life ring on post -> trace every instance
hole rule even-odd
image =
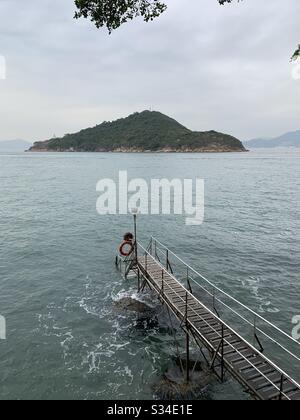
[[[134,250],[134,245],[132,241],[122,241],[124,242],[120,245],[119,250],[120,254],[124,257],[127,257],[131,255]],[[124,250],[126,246],[127,248],[129,245],[129,250],[127,251]]]

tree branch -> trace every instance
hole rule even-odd
[[[106,26],[109,32],[110,33],[128,21],[140,16],[147,22],[151,21],[158,17],[167,10],[167,5],[161,0],[75,0],[75,3],[77,10],[74,17],[77,19],[82,17],[90,19],[96,26],[98,28]],[[290,60],[294,61],[300,58],[300,44],[297,49]],[[243,0],[217,0],[220,5],[224,5],[235,1],[239,2]]]

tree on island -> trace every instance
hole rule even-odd
[[[99,28],[106,26],[109,32],[110,33],[128,21],[140,16],[147,22],[151,21],[160,16],[167,9],[167,5],[160,0],[75,0],[75,4],[78,9],[75,14],[76,19],[83,17],[88,18]],[[300,45],[292,56],[292,60],[297,60],[300,56]],[[222,5],[233,2],[235,0],[216,0]]]

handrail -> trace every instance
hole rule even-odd
[[[230,347],[239,355],[265,379],[279,392],[279,396],[284,396],[290,400],[290,398],[256,366],[252,364],[250,360],[248,359],[227,340],[223,338],[220,332],[218,331],[203,318],[194,308],[189,306],[187,301],[186,301],[179,295],[177,291],[167,284],[167,286],[183,303],[187,304],[189,310],[193,312],[200,318]],[[184,288],[188,296],[191,296],[195,300],[204,308],[212,314],[218,320],[220,324],[224,326],[230,330],[248,346],[256,352],[258,352],[258,350],[237,333],[220,318],[216,315],[193,295],[188,290]],[[300,388],[300,386],[294,379],[275,364],[265,356],[261,354],[260,356],[284,377],[292,383],[298,388]],[[159,262],[140,244],[137,245],[143,250],[145,254],[150,256],[154,261],[160,265],[163,271],[164,271],[175,280],[178,281],[173,275],[169,273],[163,265]],[[196,326],[193,325],[194,329],[201,335],[202,335]],[[181,312],[180,312],[183,317],[185,315]]]
[[[187,267],[208,284],[225,296],[239,305],[251,313],[257,318],[264,322],[273,328],[278,332],[283,335],[287,338],[292,341],[300,347],[300,343],[295,339],[291,336],[269,321],[244,304],[215,285],[201,274],[194,269],[186,263],[179,257],[173,252],[154,237],[152,238],[155,242],[161,246],[171,254],[179,261]],[[196,281],[196,280],[191,278],[196,285],[201,286]],[[225,303],[219,300],[220,303],[224,304]]]
[[[252,322],[250,321],[240,314],[234,309],[218,298],[212,293],[202,285],[197,282],[194,278],[189,275],[188,278],[190,280],[200,288],[205,291],[208,295],[214,298],[214,302],[218,302],[237,316],[249,325],[255,328],[255,332],[259,332],[265,337],[275,344],[296,360],[300,362],[300,357],[297,356],[284,346],[256,325],[256,322]],[[163,252],[162,250],[158,249],[155,250],[158,251]],[[189,266],[185,263],[184,263],[187,268],[189,268]],[[217,290],[216,286],[215,288],[214,286],[213,291]],[[259,317],[258,313],[257,315],[256,313],[255,318]],[[269,324],[271,324],[266,320],[264,321]],[[294,341],[291,336],[292,341]],[[240,304],[244,306],[246,305]],[[277,331],[277,328],[275,325],[276,329]],[[252,309],[251,312],[253,312]],[[299,344],[298,341],[297,344]]]

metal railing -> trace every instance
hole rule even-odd
[[[122,257],[118,254],[117,253],[115,263],[117,268],[120,272],[124,279],[127,279],[130,273],[130,268],[134,259],[134,258],[133,254],[130,254],[130,255],[126,257]]]
[[[215,285],[186,263],[173,252],[154,237],[153,236],[146,250],[138,243],[138,247],[145,256],[152,259],[162,266],[162,284],[159,293],[163,295],[169,286],[163,279],[163,272],[167,273],[172,276],[175,280],[185,284],[187,293],[186,302],[178,293],[175,289],[171,288],[178,297],[185,304],[189,311],[195,312],[198,317],[220,337],[220,344],[228,346],[236,351],[239,356],[243,359],[269,383],[278,391],[280,400],[283,397],[290,399],[283,391],[283,386],[286,379],[293,383],[300,390],[300,385],[292,378],[291,374],[285,372],[286,367],[291,368],[295,378],[295,369],[299,374],[299,369],[300,355],[299,357],[300,344],[294,339],[275,325]],[[232,330],[251,348],[256,351],[260,352],[261,356],[265,360],[281,375],[281,384],[279,385],[271,381],[259,368],[255,366],[223,336],[222,338],[222,333],[212,326],[198,313],[188,303],[189,296],[195,299],[218,319],[221,324]],[[274,346],[279,350],[278,357],[285,367],[280,367],[266,356]],[[283,356],[286,358],[290,358],[297,362],[296,367],[287,360],[283,360]],[[289,343],[296,347],[296,351],[289,348]],[[283,337],[286,343],[280,342],[278,336]],[[253,345],[248,341],[251,336],[254,340]],[[201,295],[197,299],[197,291],[200,291]],[[272,336],[271,330],[275,334]]]

